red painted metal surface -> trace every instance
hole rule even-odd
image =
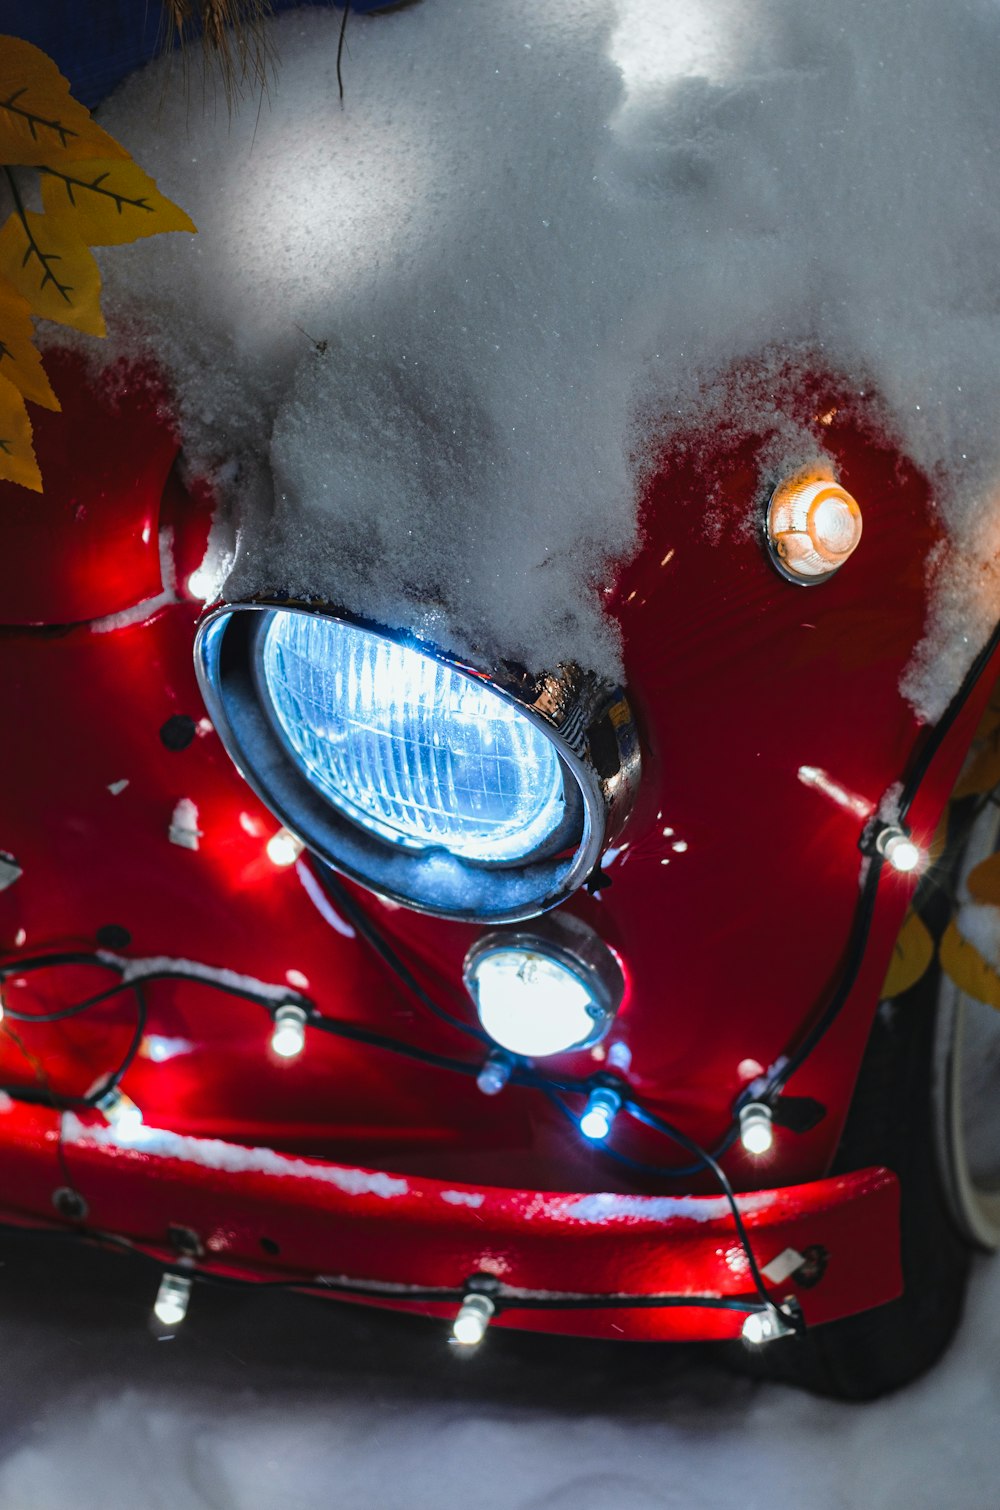
[[[387,1287],[386,1300],[433,1314],[454,1314],[455,1306],[408,1302],[406,1287],[462,1288],[470,1275],[490,1275],[504,1286],[500,1321],[588,1335],[650,1340],[738,1336],[744,1316],[740,1310],[599,1308],[536,1312],[518,1306],[516,1292],[594,1295],[614,1276],[613,1294],[716,1295],[754,1303],[753,1288],[726,1202],[722,1198],[560,1194],[400,1177],[146,1129],[135,1147],[120,1147],[99,1120],[68,1125],[61,1152],[78,1188],[95,1192],[87,1223],[170,1257],[162,1239],[170,1225],[198,1232],[215,1273],[268,1280],[327,1280],[333,1293],[347,1294],[350,1282]],[[794,1294],[808,1323],[823,1323],[849,1305],[854,1309],[880,1304],[898,1295],[901,1281],[894,1237],[898,1220],[898,1186],[887,1171],[869,1170],[855,1175],[747,1196],[742,1212],[758,1262],[765,1267],[788,1249],[822,1255],[820,1283],[784,1278],[769,1288],[778,1302]],[[45,1111],[18,1109],[18,1137],[4,1162],[6,1215],[16,1219],[32,1208],[37,1190],[62,1179],[53,1114]]]
[[[0,597],[0,625],[43,625],[68,624],[114,614],[161,591],[158,528],[164,486],[177,453],[177,443],[163,388],[148,371],[139,372],[123,365],[102,383],[88,383],[82,362],[68,353],[52,352],[45,365],[64,412],[32,411],[36,448],[44,467],[44,492],[40,495],[12,485],[3,485],[3,588]]]
[[[610,1042],[629,1092],[710,1147],[725,1133],[740,1088],[789,1049],[836,989],[857,904],[864,818],[908,771],[926,737],[897,688],[927,615],[923,563],[937,532],[925,482],[886,439],[871,400],[793,380],[773,401],[822,442],[865,514],[863,544],[835,580],[810,590],[788,584],[771,568],[753,523],[767,480],[768,433],[734,439],[726,429],[676,439],[662,454],[645,501],[645,548],[607,593],[623,629],[629,695],[641,726],[644,772],[639,803],[607,868],[611,887],[569,902],[621,955],[630,987]],[[180,958],[306,992],[322,1012],[472,1063],[477,1047],[425,1011],[359,938],[316,908],[302,867],[278,871],[264,853],[275,823],[236,774],[204,714],[190,660],[199,607],[183,589],[205,546],[206,502],[188,500],[173,473],[170,427],[142,384],[117,407],[64,368],[58,381],[66,410],[38,433],[50,501],[41,507],[12,487],[0,489],[0,527],[18,565],[0,589],[0,669],[6,713],[0,844],[24,872],[0,897],[0,946],[6,958],[66,947],[92,952],[109,924],[128,931],[125,956]],[[471,1080],[367,1047],[313,1035],[301,1060],[280,1063],[268,1050],[268,1013],[200,984],[162,981],[150,986],[147,1041],[125,1084],[153,1127],[471,1188],[500,1203],[510,1255],[531,1251],[533,1220],[523,1192],[718,1194],[711,1175],[680,1179],[633,1172],[585,1142],[539,1091],[517,1087],[487,1099]],[[887,1297],[897,1256],[887,1195],[859,1202],[842,1182],[843,1210],[822,1180],[835,1150],[890,951],[914,883],[884,875],[861,974],[838,1022],[788,1088],[823,1102],[828,1115],[806,1135],[778,1130],[775,1151],[763,1167],[734,1147],[723,1161],[736,1188],[789,1187],[779,1208],[795,1223],[816,1190],[839,1262],[809,1299],[827,1319]],[[128,996],[56,1025],[23,1025],[0,1039],[0,1083],[37,1084],[38,1065],[60,1093],[81,1094],[122,1059],[132,1028]],[[163,1189],[163,1169],[81,1145],[67,1159],[100,1223],[157,1249],[178,1213],[141,1203],[146,1183]],[[461,983],[461,959],[478,930],[394,909],[355,891],[421,982],[449,1011],[473,1020]],[[461,1243],[475,1216],[455,1205],[432,1243],[414,1206],[397,1230],[358,1224],[358,1250],[447,1285],[472,1255]],[[0,1117],[0,1203],[42,1223],[52,1219],[54,1141],[20,1113]],[[252,1196],[292,1274],[329,1266],[312,1202],[315,1182],[274,1178]],[[911,813],[918,837],[932,833],[997,668],[991,667],[933,764]],[[181,1164],[168,1183],[203,1220],[245,1227],[246,1174],[214,1181],[209,1202],[194,1166]],[[8,1004],[39,1013],[100,988],[98,963],[8,982]],[[662,1137],[620,1117],[614,1145],[658,1168],[689,1161]],[[590,1257],[589,1289],[622,1290],[623,1249],[601,1238]],[[171,816],[181,798],[197,806],[198,849],[170,842]],[[608,1046],[547,1061],[555,1074],[584,1075],[607,1064]],[[719,1284],[712,1246],[695,1243],[687,1272],[692,1290]],[[183,749],[167,748],[159,730],[178,713],[194,720],[195,735]],[[155,535],[165,523],[180,588],[161,582]],[[530,1312],[517,1323],[557,1331],[567,1317]],[[558,1222],[551,1230],[551,1279],[568,1244]],[[698,1315],[682,1335],[717,1336],[718,1319]],[[92,504],[82,524],[72,501],[83,477]],[[146,602],[117,627],[100,620]],[[865,1264],[847,1257],[867,1231]]]

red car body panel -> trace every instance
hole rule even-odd
[[[859,902],[860,832],[889,790],[906,777],[928,737],[898,688],[927,619],[926,559],[939,534],[925,482],[887,440],[872,399],[793,378],[774,402],[817,436],[864,512],[864,539],[834,580],[803,590],[773,570],[754,524],[768,474],[759,457],[768,440],[707,431],[671,441],[646,488],[643,548],[606,594],[623,630],[627,690],[640,730],[644,774],[638,802],[606,871],[610,884],[566,904],[601,934],[625,965],[627,995],[607,1043],[545,1062],[555,1073],[581,1077],[612,1064],[635,1098],[709,1148],[721,1141],[742,1088],[791,1049],[836,991]],[[279,871],[264,853],[275,822],[235,771],[205,715],[191,661],[200,606],[184,588],[206,545],[208,500],[179,486],[169,411],[152,382],[121,377],[111,397],[70,357],[54,366],[64,414],[40,416],[35,435],[47,491],[40,500],[8,485],[0,490],[6,570],[0,600],[0,659],[6,709],[0,846],[24,871],[0,896],[0,940],[5,962],[62,947],[95,954],[95,962],[7,980],[7,1004],[40,1013],[101,988],[100,939],[118,936],[121,957],[182,959],[305,992],[321,1012],[455,1058],[475,1058],[475,1046],[428,1013],[334,910],[317,906],[306,861]],[[453,1288],[497,1258],[505,1282],[528,1289],[734,1295],[747,1281],[728,1262],[736,1236],[711,1173],[671,1180],[668,1169],[691,1161],[661,1135],[620,1116],[611,1142],[660,1173],[633,1172],[584,1140],[539,1090],[513,1086],[487,1099],[469,1078],[314,1033],[302,1058],[282,1063],[268,1050],[269,1014],[195,982],[150,983],[148,1042],[124,1082],[151,1128],[408,1178],[406,1197],[350,1199],[330,1180],[287,1173],[281,1162],[229,1173],[88,1137],[57,1150],[57,1113],[13,1104],[0,1119],[0,1209],[10,1221],[51,1225],[55,1187],[72,1182],[89,1204],[86,1229],[116,1234],[168,1259],[170,1226],[195,1229],[209,1270],[308,1283],[319,1274]],[[738,1191],[768,1191],[746,1220],[762,1264],[783,1247],[821,1246],[829,1261],[815,1286],[781,1283],[774,1295],[797,1294],[808,1320],[825,1321],[883,1302],[900,1290],[895,1178],[880,1171],[827,1180],[893,943],[915,883],[884,872],[861,967],[843,1011],[787,1088],[821,1103],[827,1114],[805,1134],[778,1129],[772,1155],[755,1162],[736,1143],[722,1161]],[[0,1039],[0,1081],[37,1087],[39,1071],[61,1094],[80,1095],[122,1059],[134,1025],[128,995],[54,1025],[21,1024]],[[412,913],[351,889],[427,991],[456,1016],[476,1020],[460,979],[463,956],[480,929]],[[505,1309],[509,1324],[598,1335],[720,1337],[739,1330],[738,1312],[556,1312]],[[928,769],[909,814],[915,837],[930,843],[997,669],[987,668]],[[567,1226],[565,1193],[655,1193],[649,1216]],[[198,849],[170,842],[171,815],[182,798],[197,806]],[[194,720],[190,743],[170,749],[159,732],[177,714]],[[670,1212],[655,1196],[708,1199],[706,1220]],[[262,1235],[279,1246],[280,1263],[260,1251]],[[158,545],[178,586],[161,581]],[[445,1185],[474,1199],[441,1200]]]
[[[471,1274],[490,1275],[501,1287],[498,1322],[584,1335],[645,1340],[738,1337],[744,1313],[691,1306],[647,1308],[634,1304],[640,1297],[705,1295],[754,1302],[747,1263],[724,1198],[552,1193],[417,1179],[165,1134],[136,1149],[119,1146],[98,1117],[90,1126],[74,1126],[62,1149],[77,1186],[95,1193],[87,1221],[169,1264],[177,1258],[165,1240],[169,1231],[199,1234],[205,1267],[220,1277],[297,1281],[349,1299],[353,1280],[385,1294],[374,1301],[434,1315],[453,1313],[454,1303],[412,1298],[417,1287],[460,1289]],[[893,1240],[898,1226],[898,1185],[890,1172],[872,1170],[743,1197],[743,1215],[758,1261],[766,1267],[788,1252],[814,1257],[804,1283],[777,1279],[775,1297],[797,1292],[807,1324],[823,1323],[848,1309],[890,1301],[900,1290],[899,1263]],[[50,1113],[18,1107],[18,1134],[5,1147],[6,1198],[29,1209],[36,1191],[61,1178]],[[597,1296],[600,1305],[561,1310],[552,1296]],[[634,1302],[608,1305],[605,1287],[613,1275],[614,1291]]]

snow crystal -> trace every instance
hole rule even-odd
[[[619,670],[617,635],[601,611],[599,587],[637,544],[636,503],[646,441],[706,416],[713,385],[734,368],[762,371],[768,351],[823,364],[881,399],[899,442],[931,480],[950,542],[934,561],[932,623],[903,685],[924,716],[938,716],[993,620],[1000,597],[1000,519],[991,508],[1000,475],[1000,342],[995,271],[1000,242],[1000,198],[994,150],[1000,31],[995,10],[974,0],[845,0],[837,7],[791,0],[508,0],[500,6],[435,0],[387,16],[353,19],[345,108],[336,99],[337,13],[295,12],[272,24],[281,70],[270,101],[229,121],[195,107],[157,64],[126,85],[101,116],[199,224],[198,237],[158,237],[102,258],[110,310],[122,316],[112,351],[149,339],[175,379],[188,466],[220,482],[237,551],[228,591],[281,589],[318,596],[475,657],[518,656],[535,669],[569,656],[611,675]],[[728,421],[778,434],[785,461],[817,447],[757,397]]]

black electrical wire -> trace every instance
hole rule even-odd
[[[837,986],[827,1006],[786,1057],[780,1061],[768,1078],[764,1089],[754,1094],[745,1093],[737,1102],[736,1111],[749,1100],[772,1101],[816,1048],[841,1013],[855,985],[866,951],[874,916],[884,857],[876,852],[871,855],[853,923],[846,957]],[[932,729],[904,783],[899,805],[899,821],[903,824],[926,776],[942,745],[964,708],[975,685],[1000,646],[1000,624],[999,620],[986,643],[977,655],[944,713]]]
[[[148,1013],[142,985],[156,979],[187,979],[223,990],[273,1010],[274,999],[179,966],[121,979],[116,986],[74,1006],[49,1014],[9,1013],[20,1021],[51,1022],[73,1015],[130,989],[135,994],[137,1010],[134,1033],[122,1062],[87,1097],[65,1097],[40,1087],[1,1086],[12,1098],[62,1111],[93,1108],[121,1082],[136,1057],[145,1029]],[[633,1160],[608,1147],[604,1151],[645,1175],[661,1179],[711,1169],[729,1203],[755,1286],[762,1298],[769,1301],[730,1183],[714,1157],[666,1121],[645,1110],[636,1100],[623,1098],[623,1107],[636,1118],[697,1156],[699,1163],[682,1170],[662,1169]],[[306,1025],[333,1036],[402,1055],[427,1066],[475,1077],[481,1071],[481,1063],[454,1059],[390,1038],[353,1023],[327,1017],[305,1001]],[[560,1101],[558,1093],[586,1094],[597,1085],[606,1083],[605,1077],[549,1079],[524,1061],[515,1061],[511,1078],[518,1084],[546,1091],[556,1106],[575,1122],[572,1112]],[[93,956],[52,954],[0,966],[0,979],[59,964],[93,963]],[[117,962],[111,966],[124,972],[124,966]]]
[[[688,1307],[737,1311],[744,1314],[766,1311],[775,1304],[769,1296],[757,1301],[750,1297],[668,1293],[570,1292],[523,1293],[500,1282],[485,1290],[477,1290],[474,1275],[463,1286],[399,1288],[345,1278],[289,1279],[249,1279],[191,1267],[177,1259],[166,1262],[137,1243],[114,1234],[80,1225],[69,1228],[54,1227],[41,1229],[0,1222],[0,1233],[33,1239],[76,1242],[105,1248],[146,1263],[158,1270],[181,1274],[198,1283],[217,1288],[267,1290],[327,1296],[350,1296],[402,1305],[425,1304],[461,1304],[469,1293],[486,1293],[499,1310],[683,1309]]]
[[[131,1040],[124,1056],[116,1069],[103,1077],[91,1092],[84,1096],[68,1096],[55,1092],[47,1086],[3,1085],[0,1090],[13,1099],[32,1104],[44,1105],[58,1111],[89,1109],[97,1107],[102,1100],[117,1088],[137,1056],[144,1035],[148,1017],[147,1002],[139,980],[118,987],[133,990],[136,1007],[135,1024]],[[4,1014],[20,1021],[52,1021],[51,1017],[35,1019],[29,1014],[15,1013],[7,1009]]]
[[[10,1097],[60,1110],[94,1106],[120,1084],[139,1051],[148,1015],[143,983],[165,979],[189,980],[274,1010],[276,999],[178,966],[124,979],[126,964],[111,956],[62,951],[0,966],[0,979],[58,965],[100,965],[117,970],[124,977],[114,986],[67,1008],[44,1014],[22,1013],[7,1007],[7,1015],[20,1022],[52,1023],[76,1016],[131,989],[136,1000],[136,1026],[122,1062],[87,1097],[65,1097],[39,1086],[0,1086]],[[874,852],[869,863],[838,983],[826,1008],[774,1070],[754,1099],[773,1100],[819,1044],[842,1010],[855,985],[870,937],[883,858]],[[682,1131],[629,1096],[622,1096],[622,1110],[694,1155],[698,1162],[686,1167],[660,1168],[636,1161],[610,1146],[600,1145],[606,1154],[651,1177],[675,1179],[710,1169],[727,1200],[762,1308],[772,1306],[730,1181],[718,1161],[736,1139],[739,1106],[751,1098],[747,1092],[736,1104],[736,1115],[714,1152],[707,1151]],[[327,867],[323,867],[323,883],[355,928],[415,997],[436,1017],[487,1047],[492,1043],[486,1034],[444,1010],[412,975],[405,963]],[[927,773],[980,676],[1000,645],[999,622],[925,743],[906,780],[898,808],[903,824]],[[482,1066],[433,1053],[317,1012],[308,1000],[291,991],[283,1000],[303,1004],[308,1025],[326,1033],[403,1055],[427,1066],[476,1076]],[[537,1302],[540,1308],[567,1305],[700,1305],[747,1310],[745,1302],[721,1297],[591,1297],[577,1299],[550,1297]],[[584,1092],[607,1079],[556,1082],[522,1060],[513,1060],[511,1081],[544,1091],[563,1114],[577,1121],[558,1093]],[[284,1289],[313,1289],[308,1283],[282,1282]],[[535,1306],[537,1298],[523,1298],[512,1306]],[[406,1291],[410,1303],[419,1301],[424,1292]],[[379,1299],[400,1298],[380,1290],[372,1293]],[[362,1294],[358,1286],[341,1286],[346,1293]]]
[[[998,621],[986,643],[977,655],[958,689],[941,718],[933,728],[905,783],[900,801],[900,818],[905,820],[922,783],[942,744],[960,715],[972,690],[1000,645],[1000,621]]]
[[[328,866],[317,863],[316,870],[322,872],[320,882],[325,893],[333,899],[352,925],[397,977],[427,1010],[453,1028],[489,1047],[493,1047],[493,1042],[485,1032],[442,1008],[422,986],[393,947]]]

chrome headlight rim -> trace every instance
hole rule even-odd
[[[210,719],[239,772],[280,824],[296,834],[319,860],[390,901],[433,915],[475,922],[514,922],[537,915],[559,904],[588,879],[631,808],[639,780],[639,749],[634,723],[621,690],[569,666],[536,680],[505,666],[487,673],[404,633],[396,633],[328,603],[273,596],[217,605],[200,622],[195,641],[195,670]],[[548,842],[519,863],[463,860],[444,849],[408,850],[378,837],[339,811],[313,786],[279,736],[259,690],[256,648],[275,612],[313,614],[363,630],[427,656],[511,704],[554,744],[564,776],[568,821],[557,832],[566,847],[554,855]]]

